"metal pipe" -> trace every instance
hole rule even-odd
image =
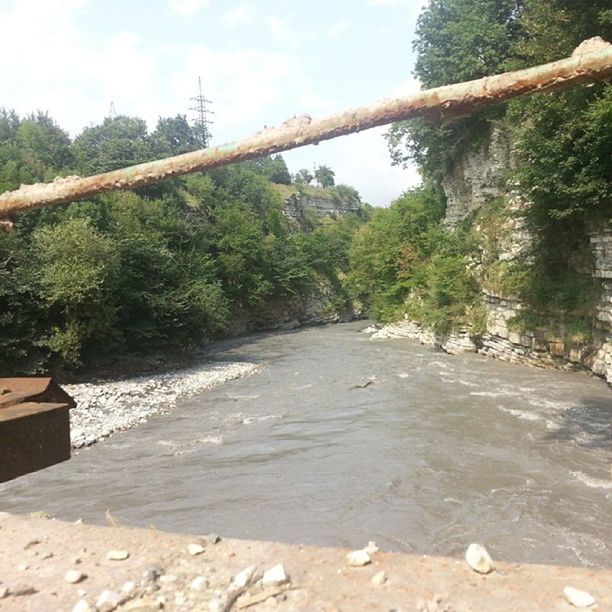
[[[108,191],[137,187],[182,175],[263,156],[414,117],[430,117],[445,120],[452,120],[472,113],[479,108],[536,92],[567,88],[574,85],[595,80],[606,80],[612,76],[612,45],[598,38],[583,42],[571,57],[551,63],[462,83],[440,87],[406,96],[381,100],[372,104],[315,120],[306,115],[287,120],[279,128],[267,128],[241,141],[209,148],[84,178],[78,177],[56,178],[52,183],[28,185],[0,195],[0,218],[16,213],[41,207],[65,203]]]

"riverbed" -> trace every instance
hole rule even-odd
[[[195,533],[215,532],[232,537],[354,547],[374,540],[383,549],[422,554],[460,555],[471,541],[483,542],[499,560],[601,566],[612,566],[612,431],[612,393],[606,383],[582,373],[551,371],[498,362],[476,355],[451,356],[406,340],[370,340],[363,322],[255,336],[221,343],[209,359],[257,364],[258,374],[233,381],[179,402],[171,412],[155,415],[144,424],[81,450],[68,462],[0,486],[0,510],[15,512],[45,511],[64,519],[104,522],[107,509],[121,523]]]

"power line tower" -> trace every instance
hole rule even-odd
[[[201,77],[198,77],[199,94],[196,96],[190,99],[195,102],[195,106],[190,108],[196,115],[194,122],[194,129],[197,139],[204,149],[209,146],[212,136],[209,127],[213,122],[209,119],[209,115],[215,113],[207,108],[207,105],[213,103],[203,96]]]
[[[118,116],[117,115],[114,103],[112,100],[110,103],[109,113],[108,117],[112,119],[114,119]]]

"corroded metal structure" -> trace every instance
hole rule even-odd
[[[73,177],[57,178],[53,183],[24,186],[17,190],[0,194],[0,218],[35,208],[63,203],[114,190],[137,187],[193,172],[259,157],[414,117],[427,117],[441,121],[452,120],[472,113],[479,108],[536,92],[560,89],[595,80],[604,80],[612,77],[612,45],[598,38],[583,42],[571,57],[556,62],[467,82],[435,88],[407,96],[382,100],[367,106],[350,110],[315,121],[306,115],[285,121],[279,128],[267,128],[241,141],[196,151],[165,159],[141,164],[85,178]]]
[[[50,378],[0,378],[0,482],[5,482],[27,473],[39,470],[69,459],[71,455],[69,409],[76,406],[76,402]]]

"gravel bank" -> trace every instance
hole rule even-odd
[[[9,612],[24,611],[110,612],[114,610],[152,612],[156,610],[177,611],[323,611],[473,612],[477,610],[504,612],[552,610],[572,612],[578,609],[567,602],[567,591],[588,591],[595,599],[600,611],[612,609],[612,570],[496,562],[493,571],[484,575],[471,569],[465,559],[419,556],[377,551],[371,546],[371,560],[365,565],[351,566],[345,549],[298,546],[269,542],[251,542],[208,536],[168,534],[154,529],[131,529],[120,526],[104,527],[67,523],[33,516],[21,517],[0,513],[0,610]]]
[[[202,392],[234,379],[251,375],[257,371],[257,365],[245,362],[218,363],[210,362],[187,368],[149,376],[141,376],[125,380],[63,385],[64,389],[77,401],[77,407],[71,411],[71,436],[73,449],[90,445],[116,432],[128,429],[147,420],[151,415],[172,409],[178,401]]]

